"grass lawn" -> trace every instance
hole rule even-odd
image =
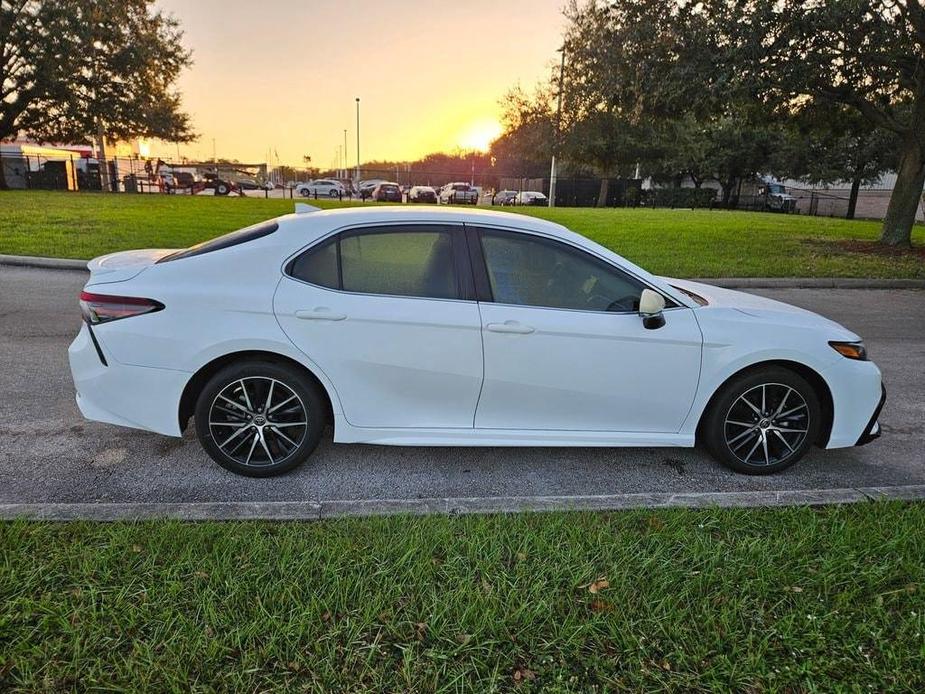
[[[595,240],[655,273],[681,277],[758,276],[880,277],[925,278],[925,254],[920,252],[925,240],[925,228],[918,226],[913,235],[919,251],[886,256],[871,251],[879,232],[879,223],[746,212],[687,210],[535,208],[524,212],[559,222]],[[183,247],[294,209],[292,200],[249,198],[229,198],[24,191],[0,192],[0,253],[80,258],[90,258],[110,251],[149,247]],[[321,201],[316,204],[326,207],[339,204]]]
[[[265,691],[275,688],[322,691],[485,691],[512,689],[554,691],[654,690],[825,691],[834,689],[923,691],[925,679],[925,504],[873,503],[839,507],[774,509],[692,510],[353,519],[307,523],[160,523],[114,524],[17,522],[0,524],[0,690],[180,690]]]

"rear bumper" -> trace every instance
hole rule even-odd
[[[76,398],[78,407],[86,419],[146,430],[172,436],[181,436],[178,418],[180,398],[191,374],[174,370],[123,365],[113,358],[98,334],[95,345],[87,324],[83,324],[77,336],[68,349],[68,353],[72,376],[77,393]]]
[[[881,428],[878,419],[886,400],[886,391],[881,382],[881,398],[872,415],[864,431],[858,439],[855,445],[859,446],[864,445],[880,437],[881,433]]]

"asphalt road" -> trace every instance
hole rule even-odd
[[[814,452],[786,473],[762,478],[737,475],[715,463],[698,449],[400,448],[323,443],[305,466],[279,479],[257,480],[238,477],[216,466],[201,450],[191,431],[182,440],[84,421],[76,408],[65,350],[80,326],[76,295],[85,279],[84,273],[0,266],[0,504],[58,502],[307,501],[594,495],[613,494],[808,490],[925,484],[925,290],[752,290],[757,293],[823,313],[861,334],[884,374],[889,397],[881,419],[884,436],[866,447]]]

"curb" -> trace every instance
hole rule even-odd
[[[804,490],[685,493],[641,493],[608,495],[446,498],[270,502],[142,503],[0,503],[0,520],[22,519],[54,521],[88,520],[99,521],[130,521],[160,519],[173,519],[189,521],[220,520],[317,520],[344,517],[384,516],[400,514],[423,515],[433,514],[450,515],[558,511],[614,511],[647,508],[741,508],[830,505],[895,500],[925,500],[925,485]]]
[[[0,265],[6,265],[48,269],[88,271],[86,260],[66,259],[42,257],[9,255],[0,254]]]
[[[819,289],[925,289],[925,279],[831,278],[692,278],[693,281],[731,289],[785,289],[796,288]],[[79,271],[87,272],[87,260],[10,255],[0,254],[0,265],[47,269]]]

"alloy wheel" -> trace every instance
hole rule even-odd
[[[236,463],[247,466],[260,466],[277,465],[285,461],[301,446],[308,432],[308,415],[305,404],[295,391],[280,380],[263,376],[253,376],[235,380],[223,388],[214,399],[210,407],[208,423],[211,437],[221,452]]]
[[[804,397],[793,387],[779,383],[764,383],[748,389],[733,402],[726,415],[723,427],[725,442],[731,453],[742,463],[752,466],[770,466],[787,460],[799,450],[805,439],[810,428],[810,410]]]

